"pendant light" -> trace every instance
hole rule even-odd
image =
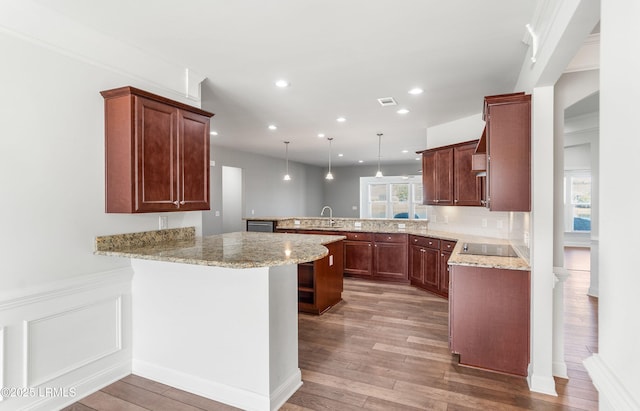
[[[378,133],[377,135],[379,140],[378,153],[378,169],[375,176],[376,178],[380,178],[384,176],[383,175],[380,169],[380,165],[381,149],[381,138],[383,134],[382,133]]]
[[[286,155],[285,153],[286,159],[286,173],[284,176],[283,180],[286,181],[290,181],[291,179],[291,178],[289,174],[288,154],[288,146],[290,142],[289,141],[285,141],[284,143],[286,148]]]
[[[331,172],[331,145],[333,138],[334,137],[328,137],[329,145],[329,161],[328,172],[325,178],[327,179],[325,180],[333,180],[334,177],[333,176]]]

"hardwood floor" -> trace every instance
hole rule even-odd
[[[304,384],[288,401],[281,410],[435,410],[597,410],[597,393],[581,363],[597,346],[597,300],[586,296],[588,271],[575,270],[566,285],[566,356],[570,380],[557,379],[558,397],[529,392],[526,379],[458,366],[448,347],[448,307],[447,300],[409,286],[384,284],[345,278],[344,301],[321,316],[299,314],[299,361]],[[229,410],[233,408],[135,375],[131,375],[65,408],[66,411],[149,410]]]

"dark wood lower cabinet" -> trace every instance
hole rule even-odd
[[[408,283],[407,258],[407,234],[376,234],[374,238],[374,247],[373,262],[374,268],[372,277],[376,279]]]
[[[416,236],[409,236],[410,246],[409,260],[410,280],[411,284],[418,287],[437,294],[446,298],[448,297],[449,281],[449,270],[448,261],[456,242],[428,237]]]
[[[530,272],[526,271],[464,266],[451,266],[451,284],[449,300],[450,347],[452,352],[460,355],[460,364],[526,377],[529,360],[530,328]]]
[[[315,314],[320,314],[327,310],[342,300],[343,282],[343,240],[324,245],[330,250],[328,255],[321,259],[313,262],[298,264],[298,305],[299,311]]]
[[[343,234],[347,237],[344,241],[344,275],[351,276],[370,278],[373,272],[373,235],[370,233],[354,233],[348,232]]]
[[[407,256],[407,234],[392,234],[347,232],[344,249],[345,259],[344,274],[348,276],[367,278],[376,280],[408,283]]]

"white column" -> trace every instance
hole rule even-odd
[[[564,378],[568,378],[567,367],[565,360],[564,341],[564,285],[570,274],[564,267],[554,267],[554,272],[556,279],[554,288],[553,311],[553,376]]]
[[[554,124],[554,86],[547,86],[534,88],[532,99],[532,188],[533,192],[532,207],[532,254],[531,263],[532,267],[531,284],[531,360],[528,379],[529,387],[533,391],[557,396],[552,370],[553,322],[553,290],[554,286],[553,263],[553,244],[550,240],[553,236],[554,195],[553,184],[554,180],[553,169],[549,164],[550,151],[553,146]]]

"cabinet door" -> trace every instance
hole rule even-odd
[[[407,243],[398,243],[376,242],[374,245],[374,276],[393,280],[404,281],[408,280],[407,265]]]
[[[464,206],[481,206],[481,180],[472,169],[472,158],[476,144],[472,143],[454,148],[454,201],[455,205]]]
[[[209,172],[210,168],[209,133],[209,118],[198,114],[180,110],[179,115],[179,130],[180,134],[179,157],[179,183],[180,195],[179,206],[180,210],[210,210],[209,199]]]
[[[522,101],[513,102],[502,104],[488,105],[487,128],[488,174],[487,187],[487,200],[491,211],[530,211],[530,103],[530,96],[522,96]]]
[[[440,275],[439,268],[440,252],[439,250],[426,248],[423,256],[424,258],[423,281],[425,288],[433,292],[437,293],[439,290],[439,279]]]
[[[423,256],[426,250],[420,246],[410,245],[409,266],[409,275],[411,283],[418,286],[421,286],[423,282]]]
[[[441,252],[440,256],[439,267],[440,274],[439,277],[439,293],[447,298],[449,293],[450,272],[450,268],[448,264],[448,261],[451,255],[451,252]]]
[[[174,107],[141,97],[135,96],[136,126],[134,147],[137,178],[135,180],[135,203],[134,212],[162,211],[175,210],[178,206],[178,190],[176,176],[178,172],[177,141],[178,136],[177,123],[178,110]]]
[[[436,170],[435,183],[437,194],[436,204],[441,205],[452,205],[454,202],[453,178],[454,160],[454,152],[453,148],[446,149],[435,151],[436,163]]]
[[[430,152],[428,153],[423,153],[422,162],[423,199],[423,204],[430,205],[435,205],[437,200],[436,179],[436,159],[435,152]]]
[[[372,260],[373,256],[372,251],[372,243],[369,241],[354,241],[344,240],[344,272],[345,274],[370,277],[372,273]]]

